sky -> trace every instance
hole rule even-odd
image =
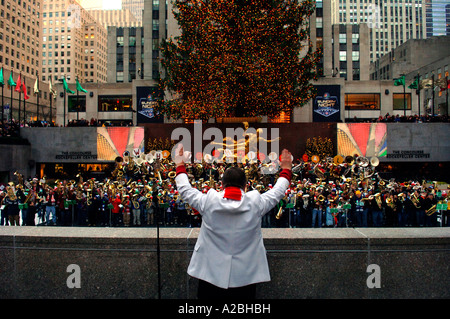
[[[89,9],[89,8],[104,9],[110,10],[111,9],[121,9],[121,0],[79,0],[79,2],[84,8]]]

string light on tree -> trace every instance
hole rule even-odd
[[[305,43],[309,43],[307,23],[315,8],[315,1],[277,0],[175,0],[173,13],[181,29],[181,36],[163,41],[161,63],[165,71],[165,77],[160,80],[161,89],[172,93],[175,98],[159,105],[158,111],[173,119],[185,118],[205,120],[216,117],[241,116],[263,116],[276,117],[282,112],[291,112],[294,108],[302,106],[314,96],[314,89],[310,80],[317,80],[316,65],[321,53],[313,50],[311,46],[304,48]],[[300,52],[308,52],[301,57]]]

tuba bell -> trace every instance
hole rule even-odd
[[[379,159],[376,157],[372,157],[370,160],[370,162],[371,166],[376,167],[379,165]]]
[[[350,156],[346,156],[345,159],[345,164],[346,162],[349,166],[353,165],[354,161],[354,160],[353,156],[349,155]]]
[[[363,167],[367,167],[369,164],[369,159],[366,157],[362,156],[358,156],[355,161],[358,166]]]
[[[176,176],[176,172],[174,171],[172,171],[168,173],[168,177],[171,179],[175,178]]]

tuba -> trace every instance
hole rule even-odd
[[[411,201],[415,207],[416,208],[418,209],[421,208],[420,202],[416,195],[414,194],[412,194],[411,197]]]
[[[358,166],[363,167],[367,167],[369,164],[369,159],[366,157],[362,156],[358,156],[355,161]]]

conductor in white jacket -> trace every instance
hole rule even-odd
[[[228,168],[224,173],[222,179],[223,192],[211,189],[205,194],[190,185],[183,159],[183,148],[180,143],[176,151],[175,161],[177,168],[177,174],[175,179],[178,191],[183,200],[197,210],[202,215],[202,222],[199,234],[188,269],[188,275],[199,279],[198,299],[237,298],[255,299],[256,283],[270,281],[270,274],[261,229],[261,218],[273,208],[283,197],[290,183],[292,163],[291,153],[286,150],[282,152],[280,164],[282,170],[277,181],[272,189],[262,194],[255,190],[246,192],[246,178],[245,173],[242,169],[235,167]]]

